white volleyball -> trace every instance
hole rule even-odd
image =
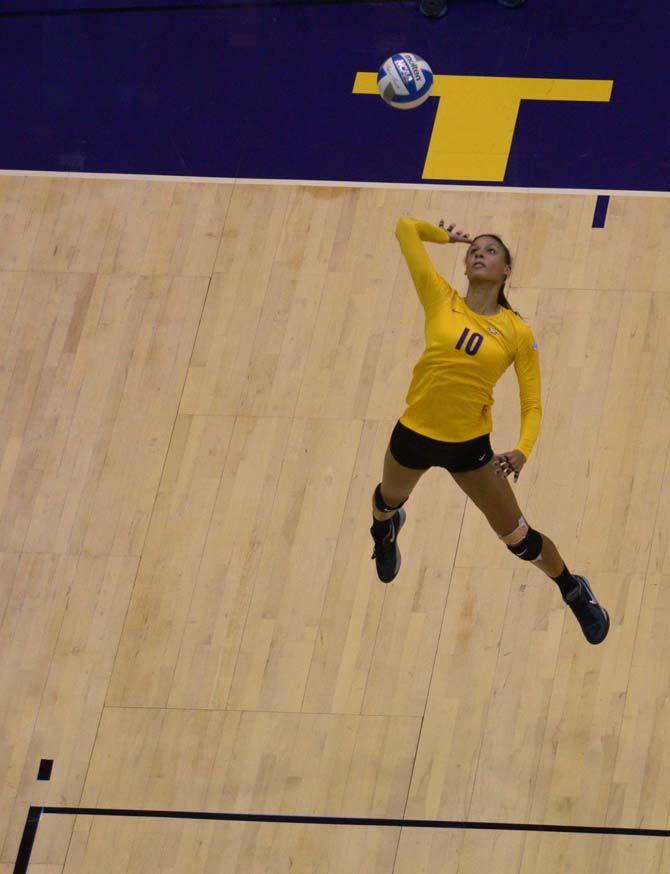
[[[394,54],[385,60],[378,72],[377,82],[379,93],[386,103],[395,108],[402,109],[411,109],[417,107],[426,101],[430,94],[433,84],[433,73],[428,63],[418,55],[406,52]]]

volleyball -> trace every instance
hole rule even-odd
[[[416,108],[427,100],[433,85],[433,73],[428,63],[418,55],[406,52],[394,54],[385,60],[379,70],[377,78],[378,89],[381,96],[388,105],[400,109],[409,109]]]

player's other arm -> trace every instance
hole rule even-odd
[[[520,408],[521,420],[520,437],[516,449],[522,452],[527,460],[533,448],[539,434],[542,415],[540,367],[538,348],[530,328],[526,328],[519,344],[518,350],[514,360],[514,365],[520,389]]]

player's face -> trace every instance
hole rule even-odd
[[[465,273],[470,280],[483,280],[501,282],[512,272],[506,262],[504,250],[494,238],[483,236],[475,239],[467,252]]]

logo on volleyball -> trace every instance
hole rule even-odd
[[[413,81],[413,76],[404,58],[400,57],[394,57],[393,61],[398,72],[404,81],[408,83]]]

